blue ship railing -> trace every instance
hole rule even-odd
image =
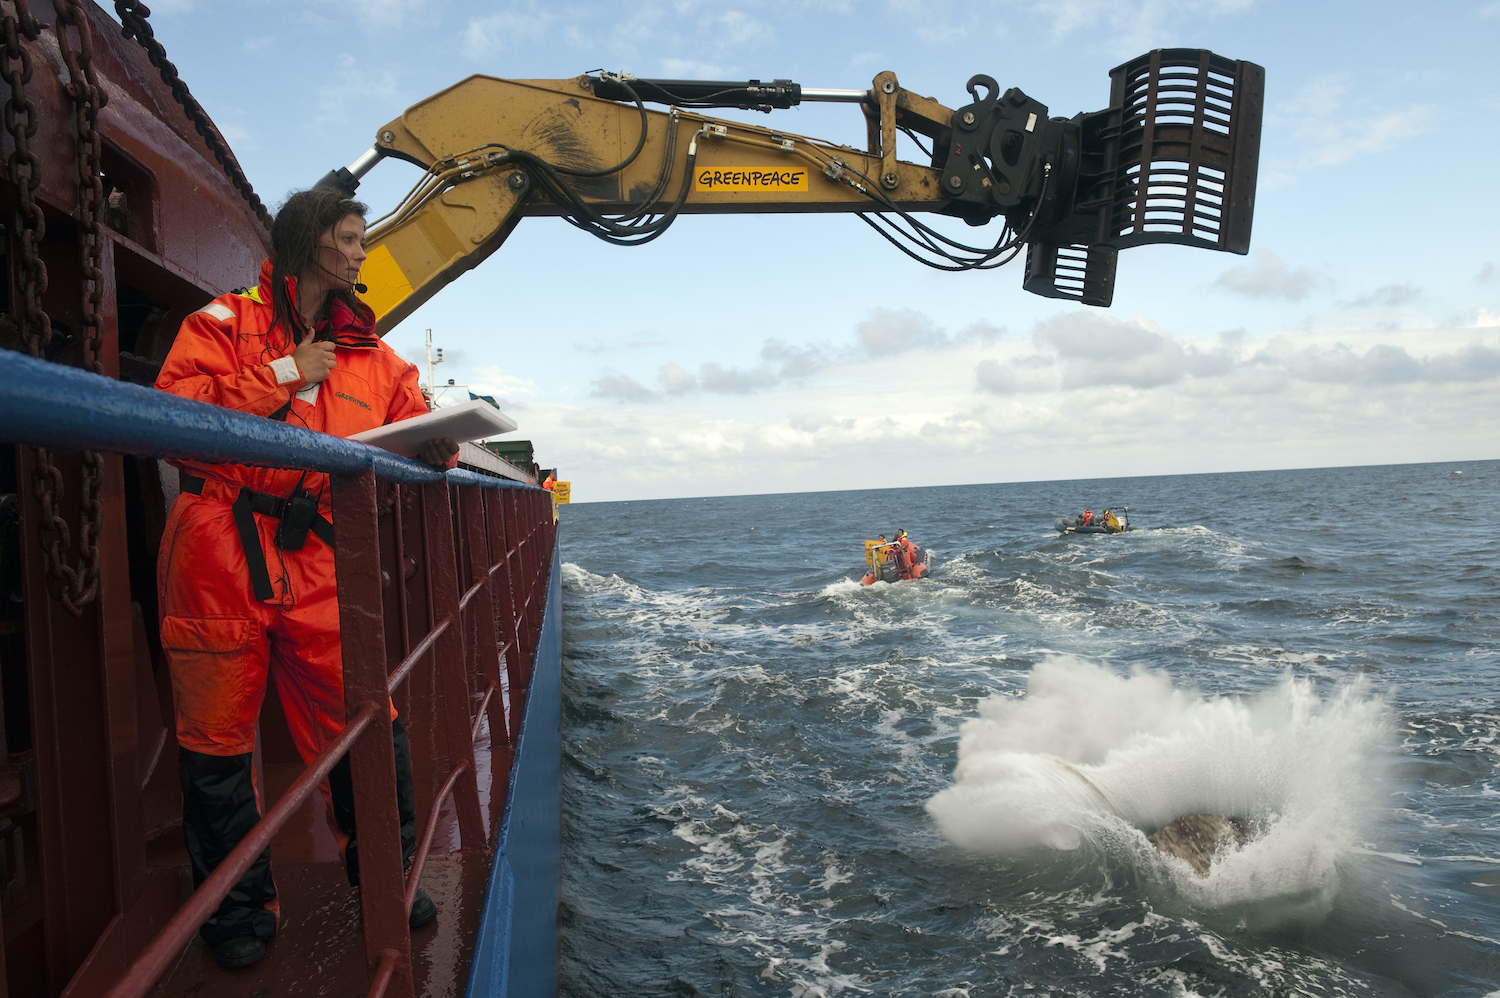
[[[350,756],[360,828],[362,912],[371,995],[413,995],[409,912],[440,811],[451,795],[464,850],[496,852],[468,987],[470,995],[549,994],[555,983],[559,616],[555,515],[550,495],[533,486],[461,470],[438,472],[427,465],[361,444],[0,350],[0,440],[30,446],[326,472],[332,476],[347,720],[343,733],[309,767],[107,991],[112,998],[136,998],[149,992],[233,885],[345,753]],[[402,872],[389,725],[378,724],[390,696],[425,658],[435,668],[437,696],[430,715],[453,765],[432,803],[417,859],[408,875]],[[492,755],[488,823],[483,812],[473,745],[488,730]],[[417,573],[424,591],[413,596],[407,588]]]

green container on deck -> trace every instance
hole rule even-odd
[[[522,469],[531,469],[534,465],[532,441],[527,440],[488,441],[484,446],[495,455]]]

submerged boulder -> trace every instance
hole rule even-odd
[[[1150,840],[1162,853],[1186,860],[1200,876],[1206,877],[1213,862],[1221,854],[1239,849],[1252,837],[1252,827],[1244,818],[1211,814],[1188,814],[1177,818],[1150,836]]]

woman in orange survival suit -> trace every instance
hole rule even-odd
[[[267,674],[275,680],[294,742],[304,760],[312,760],[342,729],[345,717],[329,486],[324,474],[178,460],[182,490],[170,514],[158,561],[162,637],[173,684],[184,808],[184,831],[196,885],[204,881],[260,818],[250,763]],[[155,386],[178,395],[343,436],[427,412],[415,370],[377,337],[373,312],[352,294],[363,259],[365,206],[329,188],[294,193],[278,213],[272,229],[273,256],[263,264],[258,287],[219,297],[185,319]],[[244,966],[260,959],[277,925],[276,893],[267,850],[244,875],[200,932],[223,966]],[[329,801],[342,838],[351,882],[358,878],[353,807],[346,758],[330,776]],[[403,845],[408,861],[415,849],[415,819],[407,735],[392,709]],[[458,447],[449,439],[426,443],[420,457],[433,465],[450,466]],[[432,921],[437,912],[422,893],[412,911],[412,926]],[[280,515],[298,503],[302,517]],[[310,518],[311,531],[288,530]]]

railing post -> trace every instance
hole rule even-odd
[[[528,600],[523,505],[515,490],[508,490],[501,499],[505,509],[505,524],[512,579],[511,594],[512,598],[511,615],[516,635],[514,662],[510,666],[511,699],[513,704],[524,705],[528,687],[535,642],[526,610]],[[512,719],[513,731],[519,736],[519,716]]]
[[[505,507],[505,495],[509,490],[485,490],[491,537],[498,551],[495,559],[500,567],[491,575],[495,581],[497,601],[497,618],[504,655],[508,686],[506,740],[511,745],[515,744],[519,728],[519,713],[522,702],[517,695],[518,676],[516,662],[519,652],[518,637],[515,621],[511,551],[507,534],[507,515]]]
[[[505,724],[505,708],[499,678],[499,652],[502,640],[496,633],[495,620],[499,611],[499,581],[490,571],[495,564],[495,558],[490,552],[489,533],[484,526],[484,502],[487,494],[497,490],[470,486],[459,490],[459,503],[462,507],[464,536],[469,553],[469,585],[483,585],[484,591],[476,596],[468,611],[471,616],[474,654],[482,689],[492,689],[485,712],[489,728],[489,757],[491,786],[489,793],[489,833],[492,838],[499,829],[499,814],[505,802],[505,790],[510,779],[510,731]]]
[[[349,750],[356,817],[362,913],[367,961],[372,974],[391,951],[396,956],[388,993],[399,998],[413,997],[410,936],[406,911],[392,731],[386,709]],[[387,675],[375,476],[369,468],[355,477],[332,476],[332,505],[337,541],[337,572],[346,716],[352,716],[366,703],[388,704]]]
[[[465,668],[463,629],[460,618],[460,598],[451,492],[446,480],[422,486],[427,581],[431,589],[433,626],[443,619],[452,618],[454,623],[440,637],[434,649],[434,660],[450,766],[468,765],[455,786],[454,797],[462,843],[467,849],[482,850],[487,846],[479,807],[468,699],[469,688]]]
[[[526,493],[520,500],[525,513],[522,522],[526,534],[522,543],[523,561],[526,572],[526,592],[525,613],[529,639],[527,685],[529,689],[534,668],[536,650],[539,642],[541,617],[537,611],[545,591],[538,580],[543,570],[537,542],[537,534],[539,526],[539,505],[537,493]]]
[[[550,516],[550,497],[545,491],[527,494],[529,512],[526,545],[528,556],[528,587],[527,610],[529,627],[532,635],[531,660],[534,665],[536,645],[539,640],[545,605],[547,588],[546,579],[548,573],[545,566],[550,564],[552,552],[542,550],[544,535],[543,521]]]
[[[497,508],[490,500],[499,490],[485,488],[475,490],[475,502],[471,504],[470,531],[483,555],[482,566],[477,569],[488,580],[486,609],[488,613],[488,625],[481,625],[480,634],[488,634],[480,649],[493,649],[493,653],[482,651],[485,677],[496,686],[496,693],[491,702],[489,719],[492,740],[508,745],[512,743],[505,721],[505,708],[500,694],[503,666],[502,651],[508,638],[501,624],[502,614],[510,579],[503,568],[496,572],[496,566],[504,564],[505,552]]]

